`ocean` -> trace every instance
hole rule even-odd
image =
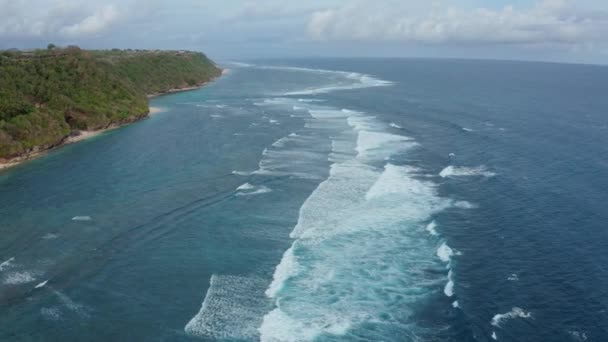
[[[408,59],[301,59],[223,63],[231,72],[202,89],[154,98],[150,104],[162,110],[142,121],[54,151],[48,155],[0,173],[0,340],[27,341],[608,341],[608,210],[608,68],[599,66],[497,61]]]

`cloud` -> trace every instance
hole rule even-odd
[[[119,17],[119,9],[114,4],[98,5],[94,3],[75,0],[0,0],[0,36],[13,36],[26,38],[39,37],[68,37],[92,35],[100,32],[106,29],[116,22]]]
[[[361,2],[314,12],[309,20],[308,35],[316,40],[393,41],[439,44],[451,43],[464,44],[562,44],[569,45],[608,40],[608,13],[600,11],[585,11],[575,7],[567,0],[547,0],[538,2],[527,8],[516,8],[512,6],[506,6],[500,9],[482,8],[458,8],[444,5],[441,1],[423,7],[411,1],[403,1],[377,0],[372,4],[368,2]]]
[[[118,19],[118,10],[112,5],[108,5],[97,9],[94,13],[75,24],[61,28],[60,32],[69,35],[81,35],[94,34],[104,30]]]

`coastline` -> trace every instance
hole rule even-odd
[[[149,108],[147,113],[139,116],[133,121],[122,123],[114,123],[109,125],[108,127],[97,130],[79,131],[75,135],[71,134],[67,136],[58,143],[47,148],[41,147],[43,148],[37,147],[32,151],[16,157],[8,159],[4,159],[0,158],[0,172],[23,163],[40,157],[51,151],[64,146],[86,140],[111,130],[131,124],[150,116],[151,115],[162,112],[165,108],[156,107],[148,105]],[[222,69],[221,75],[210,80],[191,87],[177,88],[170,89],[165,92],[146,95],[148,99],[164,95],[174,94],[173,93],[189,91],[199,89],[221,77],[229,72],[229,69]]]
[[[165,91],[146,95],[148,99],[150,99],[161,96],[181,92],[191,91],[199,89],[205,86],[230,72],[230,69],[222,69],[220,76],[215,77],[211,79],[208,81],[200,83],[194,86],[191,86],[179,88],[172,88]]]

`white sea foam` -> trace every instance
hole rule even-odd
[[[252,172],[242,171],[233,170],[232,173],[234,175],[243,176],[247,176],[251,175]]]
[[[249,196],[262,194],[271,192],[273,190],[263,185],[253,185],[249,183],[245,183],[240,186],[236,189],[238,191],[236,195],[239,196]]]
[[[89,216],[76,216],[71,219],[74,221],[89,221],[93,219]]]
[[[262,292],[267,282],[260,279],[251,277],[242,277],[223,275],[213,275],[210,280],[210,284],[200,310],[187,324],[184,329],[186,333],[191,336],[211,339],[250,340],[257,339],[258,335],[257,328],[261,323],[263,314],[267,307],[266,301]]]
[[[226,64],[237,67],[245,68],[248,67],[254,67],[254,65],[252,64],[242,62],[230,61],[228,62],[226,62]]]
[[[46,280],[40,283],[35,286],[36,289],[44,287],[48,282],[48,280]]]
[[[273,281],[266,291],[266,295],[274,299],[277,307],[266,315],[259,330],[261,341],[310,341],[323,334],[342,336],[352,327],[371,320],[380,322],[387,319],[383,312],[386,305],[406,307],[417,300],[418,296],[407,289],[425,284],[436,286],[434,282],[421,278],[420,263],[434,263],[430,256],[419,254],[419,250],[430,244],[425,234],[414,228],[428,221],[431,214],[449,206],[450,201],[438,197],[433,183],[417,179],[418,171],[412,167],[386,164],[383,170],[365,163],[369,161],[375,162],[415,146],[411,139],[381,131],[387,127],[362,113],[344,110],[310,110],[314,120],[323,120],[331,125],[309,125],[310,129],[334,130],[328,132],[332,137],[330,160],[338,160],[331,165],[329,177],[319,184],[300,209],[298,221],[290,236],[296,239],[275,270]],[[371,287],[382,289],[372,294],[367,290]],[[371,305],[375,301],[388,303]],[[357,158],[362,153],[366,158]],[[344,131],[350,126],[352,131]]]
[[[453,249],[448,246],[447,243],[443,242],[438,248],[436,253],[439,258],[442,262],[448,263],[450,262],[452,257],[456,254]]]
[[[491,337],[492,339],[497,340],[498,340],[497,335],[495,331],[493,331]]]
[[[279,264],[276,268],[273,277],[273,281],[265,292],[266,296],[273,298],[280,291],[286,280],[298,274],[300,267],[293,254],[293,247],[290,247],[284,254]]]
[[[249,183],[245,183],[241,185],[235,190],[251,190],[255,188],[256,187]]]
[[[52,233],[48,233],[44,235],[43,234],[42,239],[47,240],[57,239],[59,236],[58,234]]]
[[[289,67],[278,67],[268,66],[262,68],[269,69],[273,69],[290,71],[319,73],[332,76],[336,79],[332,83],[284,93],[283,95],[289,96],[306,95],[315,95],[344,90],[359,89],[373,87],[380,87],[393,85],[394,83],[389,81],[378,79],[368,75],[352,72],[334,71],[330,70]]]
[[[583,342],[588,340],[587,334],[585,332],[575,331],[572,330],[567,332],[572,336],[575,341],[578,341]]]
[[[407,196],[413,198],[428,198],[434,196],[435,192],[435,184],[418,180],[410,176],[417,170],[407,166],[396,166],[391,164],[387,164],[384,171],[373,186],[368,191],[365,196],[366,200],[378,199],[383,196],[388,196],[392,194],[395,194],[399,196]]]
[[[90,317],[89,310],[83,305],[78,303],[73,300],[68,296],[62,292],[53,289],[53,292],[58,298],[63,305],[69,310],[77,314],[82,317]]]
[[[475,130],[469,128],[463,127],[462,126],[462,130],[467,132],[471,132]]]
[[[460,308],[459,303],[458,301],[454,301],[452,304],[453,308]]]
[[[412,142],[410,138],[399,135],[381,132],[359,131],[358,136],[356,150],[358,153],[358,157],[365,158],[384,159],[393,154],[400,151],[404,151],[418,145],[414,142]]]
[[[361,113],[354,112],[349,114],[348,112],[349,116],[347,119],[348,124],[352,127],[357,131],[376,131],[380,130],[381,131],[384,125],[376,120],[375,117],[361,115]]]
[[[1,263],[0,264],[0,272],[4,271],[5,270],[14,266],[13,261],[14,263],[15,258],[13,257],[10,258]]]
[[[448,297],[452,297],[454,294],[454,285],[455,287],[453,276],[453,272],[451,266],[452,259],[454,255],[461,255],[461,253],[452,249],[452,248],[447,245],[444,241],[438,248],[436,253],[441,261],[448,264],[448,269],[447,282],[444,288],[444,294]]]
[[[298,102],[309,103],[320,102],[324,102],[324,100],[320,99],[298,99]]]
[[[506,321],[517,318],[524,318],[524,319],[532,317],[531,313],[527,312],[522,309],[517,307],[513,307],[511,311],[503,314],[497,314],[492,318],[491,323],[494,326],[499,327]]]
[[[448,297],[452,297],[454,294],[454,287],[453,274],[452,270],[449,270],[448,275],[448,281],[444,288],[444,294]]]
[[[431,233],[435,227],[429,222],[433,214],[456,204],[452,201],[439,197],[434,183],[424,179],[424,172],[411,167],[384,161],[417,146],[411,138],[388,133],[389,126],[364,113],[318,106],[309,110],[310,116],[302,132],[314,132],[312,141],[319,142],[318,135],[331,136],[331,151],[328,157],[321,145],[313,150],[310,144],[304,150],[287,139],[267,149],[260,163],[259,174],[293,174],[295,162],[301,169],[320,163],[323,155],[332,162],[328,175],[301,206],[297,223],[290,235],[295,240],[286,252],[275,270],[272,282],[265,292],[266,296],[274,300],[275,308],[267,312],[259,329],[261,341],[311,341],[323,335],[342,337],[353,327],[360,327],[369,321],[384,324],[394,324],[391,308],[404,308],[411,307],[429,293],[435,291],[446,278],[437,276],[432,279],[423,270],[431,265],[438,268],[438,261],[427,252],[435,244],[420,227],[428,226]],[[450,297],[455,293],[451,268],[448,276],[450,284],[443,289]],[[450,248],[447,264],[458,253]]]
[[[519,279],[518,275],[515,273],[511,274],[507,279],[507,280],[512,281],[518,281]]]
[[[44,307],[40,309],[40,311],[41,315],[45,318],[51,320],[56,321],[61,319],[61,312],[60,308],[56,307],[50,307],[52,308]]]
[[[390,125],[390,127],[398,129],[403,129],[403,127],[393,122],[391,122]]]
[[[478,207],[474,204],[466,201],[462,201],[462,200],[460,201],[456,201],[453,203],[454,207],[462,209],[474,209]]]
[[[433,220],[428,224],[426,225],[426,229],[431,235],[436,236],[438,235],[438,232],[436,230],[437,225],[435,221]]]
[[[478,176],[488,177],[492,177],[496,175],[495,173],[487,170],[485,166],[473,167],[466,167],[450,166],[446,166],[439,174],[442,178],[455,177]]]
[[[35,272],[29,271],[14,271],[16,272],[11,272],[7,274],[4,278],[4,284],[11,285],[16,285],[28,283],[32,282],[36,280],[35,276]]]

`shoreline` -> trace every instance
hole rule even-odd
[[[58,144],[45,148],[36,148],[32,151],[19,156],[8,159],[4,159],[0,158],[0,172],[13,167],[42,156],[49,152],[67,145],[87,140],[106,132],[118,128],[137,122],[150,116],[164,111],[164,108],[148,105],[148,112],[143,115],[141,115],[134,121],[117,124],[114,123],[109,125],[108,127],[96,130],[88,130],[76,131],[79,133],[75,135],[71,134],[65,137]],[[221,77],[229,72],[229,69],[222,69],[221,75],[210,80],[211,81],[204,82],[196,86],[181,88],[172,88],[165,92],[152,94],[147,95],[148,100],[159,96],[172,94],[174,93],[194,90],[199,89]]]
[[[191,86],[179,88],[172,88],[166,91],[146,95],[149,100],[150,99],[158,97],[165,95],[169,95],[175,93],[191,91],[199,89],[213,82],[219,78],[229,73],[231,69],[222,69],[220,76],[215,77],[208,81],[198,84],[194,86]]]

